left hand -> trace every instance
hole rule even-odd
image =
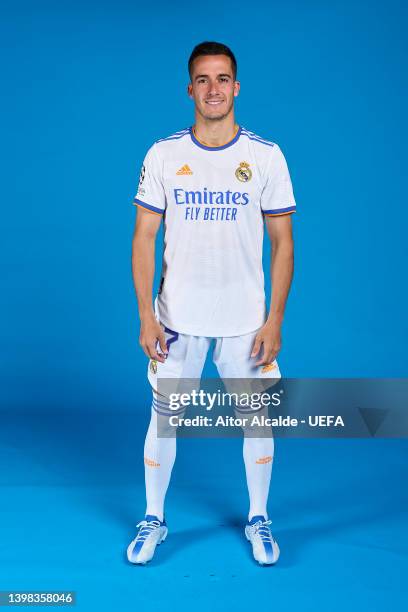
[[[262,358],[259,358],[255,365],[267,365],[272,363],[275,359],[281,347],[281,328],[280,324],[270,323],[267,322],[259,331],[256,336],[251,354],[251,358],[258,356],[263,345],[263,353]]]

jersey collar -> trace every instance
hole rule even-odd
[[[240,125],[235,135],[232,140],[223,145],[217,146],[209,146],[205,145],[198,140],[194,134],[192,125],[190,128],[189,126],[189,131],[192,141],[199,147],[205,150],[210,151],[216,151],[225,149],[233,145],[239,138],[241,134],[242,127]]]

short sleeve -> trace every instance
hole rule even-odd
[[[290,214],[296,212],[296,203],[294,197],[291,179],[285,158],[281,150],[276,143],[272,148],[266,165],[265,182],[261,197],[261,209],[264,215],[269,216],[274,216],[286,214]]]
[[[162,215],[165,210],[165,206],[166,202],[165,193],[162,181],[162,170],[155,143],[154,143],[147,153],[144,159],[140,174],[138,189],[133,201],[134,205],[142,207],[153,213]]]

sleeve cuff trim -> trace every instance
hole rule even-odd
[[[289,206],[291,207],[281,208],[280,209],[264,210],[262,211],[264,215],[269,215],[271,216],[285,214],[289,214],[295,212],[296,212],[296,206]]]
[[[164,211],[163,209],[158,208],[146,203],[135,197],[133,203],[159,215],[163,215]]]

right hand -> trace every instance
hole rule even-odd
[[[154,316],[141,320],[141,326],[139,342],[144,352],[150,359],[159,361],[163,364],[168,353],[164,331],[160,324]],[[161,353],[156,348],[158,341]]]

